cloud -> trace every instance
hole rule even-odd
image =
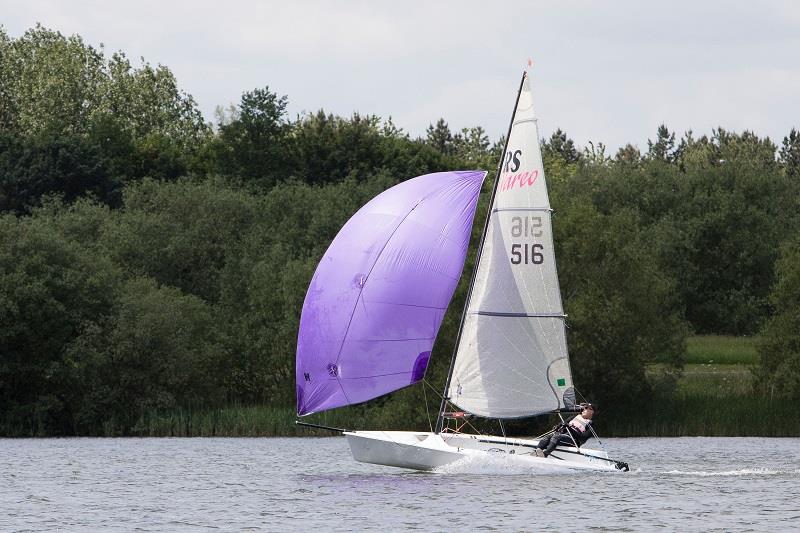
[[[89,44],[105,43],[107,52],[122,49],[134,60],[143,55],[149,62],[167,64],[210,119],[215,106],[238,101],[243,91],[266,86],[289,97],[291,113],[320,109],[346,115],[356,111],[393,117],[397,125],[414,134],[423,134],[427,125],[443,116],[454,129],[481,124],[494,140],[505,132],[518,80],[527,57],[534,57],[534,87],[543,135],[562,127],[581,145],[590,140],[606,142],[611,149],[628,142],[644,146],[661,122],[678,131],[690,128],[702,134],[718,124],[780,138],[797,124],[800,108],[796,97],[800,67],[800,4],[789,0],[760,2],[680,0],[659,5],[629,0],[612,2],[570,1],[535,2],[522,0],[493,4],[474,0],[431,2],[328,2],[317,0],[292,3],[234,0],[222,3],[205,0],[170,2],[147,0],[129,2],[30,0],[3,9],[3,25],[15,37],[38,21],[65,34],[79,33]]]

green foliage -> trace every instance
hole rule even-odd
[[[559,128],[552,134],[550,138],[542,143],[542,148],[543,158],[552,157],[557,157],[565,164],[569,165],[579,163],[581,155],[575,146],[574,141],[566,136],[568,135]]]
[[[5,110],[2,130],[26,135],[55,134],[85,134],[99,117],[113,118],[135,138],[156,134],[164,135],[186,149],[202,137],[207,128],[192,98],[180,92],[173,74],[164,66],[153,67],[147,63],[135,70],[123,53],[119,52],[106,59],[102,51],[84,43],[79,36],[66,36],[38,25],[16,40],[5,38],[3,46],[3,67],[0,71],[2,104],[0,108]]]
[[[781,173],[774,157],[775,146],[767,139],[761,139],[748,132],[738,135],[719,129],[711,136],[695,140],[689,132],[682,140],[680,150],[670,149],[672,134],[662,127],[659,132],[661,148],[637,164],[634,153],[617,155],[616,161],[584,164],[569,189],[574,194],[590,193],[594,204],[605,214],[629,207],[638,213],[640,224],[650,235],[648,242],[655,252],[663,269],[676,280],[687,318],[699,333],[753,334],[768,312],[767,294],[774,278],[772,269],[780,244],[799,227],[797,203],[800,184]]]
[[[235,358],[231,362],[228,385],[234,397],[245,402],[262,402],[281,405],[294,399],[294,359],[301,308],[306,291],[318,261],[335,235],[350,216],[367,201],[393,183],[384,173],[359,184],[352,179],[322,187],[294,181],[276,186],[259,199],[256,216],[240,246],[231,249],[220,282],[222,312],[228,317],[229,337]]]
[[[411,139],[398,130],[389,122],[382,123],[378,117],[354,114],[349,120],[320,112],[305,116],[293,126],[290,150],[293,155],[294,170],[293,175],[308,183],[317,184],[335,182],[351,177],[361,182],[376,173],[384,171],[398,181],[417,175],[453,168],[454,160],[423,141]],[[474,143],[481,144],[473,138]]]
[[[7,215],[0,217],[0,344],[3,348],[0,364],[0,425],[6,432],[28,434],[68,434],[74,432],[68,400],[69,388],[64,382],[64,375],[71,366],[67,351],[68,346],[86,329],[102,321],[113,312],[115,295],[121,282],[121,273],[106,256],[97,250],[85,247],[53,228],[48,216],[20,219]]]
[[[783,139],[782,145],[779,156],[779,160],[787,177],[797,180],[800,176],[800,133],[793,127],[790,134]]]
[[[0,132],[0,211],[10,211],[21,214],[38,204],[44,195],[59,192],[68,202],[84,195],[90,194],[113,203],[119,184],[108,178],[110,166],[97,146],[76,135],[53,136],[48,134],[24,140],[16,135]]]
[[[777,280],[771,295],[771,301],[775,312],[760,333],[758,348],[760,359],[760,366],[757,371],[758,386],[762,392],[770,398],[783,398],[800,399],[800,241],[796,238],[783,248],[777,267]]]
[[[235,109],[229,122],[220,124],[218,138],[215,143],[217,169],[220,173],[239,177],[263,187],[269,187],[290,176],[292,169],[292,159],[288,144],[290,126],[286,118],[287,96],[279,97],[265,88],[243,93],[240,105]]]
[[[79,392],[73,410],[77,432],[91,432],[102,426],[107,433],[128,433],[145,413],[173,409],[179,406],[217,404],[224,398],[219,377],[227,358],[221,348],[213,309],[198,298],[171,287],[160,287],[151,279],[133,278],[126,282],[121,291],[114,316],[99,326],[85,329],[80,337],[73,342],[67,351],[71,366],[71,380],[75,390]]]
[[[674,132],[669,132],[668,128],[662,123],[658,128],[657,133],[657,137],[655,141],[648,140],[648,151],[645,158],[654,161],[659,161],[668,163],[672,163],[676,161],[678,154],[675,147],[675,136]]]
[[[560,210],[554,221],[561,283],[565,309],[568,315],[570,352],[574,377],[578,387],[584,394],[601,403],[623,404],[641,401],[649,394],[651,385],[645,377],[645,363],[658,361],[666,363],[672,368],[680,368],[684,351],[683,341],[686,329],[680,317],[673,281],[660,270],[656,258],[645,244],[645,237],[633,212],[624,210],[605,215],[597,211],[586,198],[575,196],[570,204]]]
[[[230,189],[217,179],[198,183],[185,180],[173,183],[160,183],[153,180],[145,180],[128,188],[124,196],[125,207],[116,213],[115,224],[106,228],[101,237],[101,242],[116,262],[132,275],[150,277],[162,284],[175,287],[213,303],[219,299],[219,276],[225,267],[229,250],[244,236],[257,216],[257,202],[244,192]]]
[[[454,155],[456,150],[454,144],[454,137],[446,121],[441,117],[437,122],[435,126],[431,124],[426,130],[426,136],[425,143],[432,147],[441,153],[447,155]]]
[[[628,144],[618,150],[614,160],[619,167],[628,167],[639,168],[642,162],[642,156],[638,148],[630,144]]]
[[[84,43],[79,36],[68,37],[38,25],[18,39],[11,39],[3,32],[0,45],[0,209],[22,213],[37,205],[43,194],[60,193],[69,201],[84,195],[91,195],[111,205],[118,205],[123,183],[146,176],[161,179],[174,179],[198,165],[198,151],[210,133],[192,97],[181,92],[171,71],[163,66],[153,67],[147,63],[135,69],[123,53],[115,53],[107,60],[102,51]]]

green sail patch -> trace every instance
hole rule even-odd
[[[566,381],[565,378],[558,378],[557,381],[557,385],[561,387],[565,386],[566,385]]]

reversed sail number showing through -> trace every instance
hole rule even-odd
[[[511,263],[515,265],[522,264],[542,264],[544,260],[543,252],[543,245],[538,243],[513,243],[511,246]],[[522,217],[516,216],[512,217],[511,234],[513,238],[536,238],[542,236],[542,221],[540,216],[528,216]]]

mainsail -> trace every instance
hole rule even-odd
[[[479,193],[486,173],[481,170],[429,174],[408,180],[380,194],[359,210],[340,231],[322,258],[313,277],[302,308],[296,360],[297,412],[302,415],[365,401],[415,383],[423,378],[437,331],[462,272]]]
[[[564,407],[564,395],[573,393],[571,372],[567,353],[564,318],[554,256],[550,206],[543,169],[538,130],[528,75],[523,80],[496,186],[476,273],[466,309],[446,396],[453,404],[470,413],[493,418],[511,418],[536,415]]]

